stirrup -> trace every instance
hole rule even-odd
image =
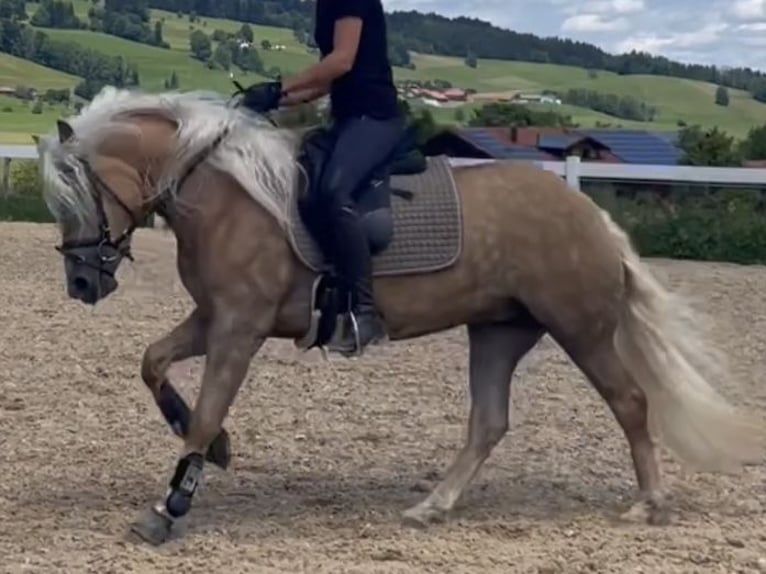
[[[334,333],[332,338],[327,344],[327,351],[338,353],[347,358],[356,357],[360,357],[362,354],[357,320],[353,312],[349,310],[347,313],[338,316]],[[348,341],[348,323],[350,323],[352,339],[353,339],[353,348],[349,348]]]
[[[350,310],[342,316],[347,319],[341,324],[339,322],[332,340],[328,345],[328,351],[339,353],[345,357],[361,357],[364,352],[360,340],[359,325],[355,314]],[[385,327],[381,325],[382,334],[370,340],[366,347],[379,344],[388,338]],[[353,342],[353,348],[349,348],[349,337]],[[348,324],[350,323],[351,333],[348,333]],[[382,320],[378,316],[378,322]]]

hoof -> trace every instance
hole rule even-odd
[[[634,523],[642,523],[657,526],[665,526],[670,524],[670,514],[668,509],[663,505],[658,505],[650,501],[642,501],[636,503],[626,512],[620,515],[620,519],[625,522]]]
[[[402,522],[404,526],[420,529],[425,529],[431,524],[444,522],[446,515],[445,511],[426,505],[418,505],[405,511],[402,515]]]
[[[224,428],[218,435],[210,445],[206,454],[206,460],[224,470],[228,468],[231,458],[230,445],[230,441],[228,433]]]
[[[131,525],[131,532],[138,536],[144,541],[154,546],[158,546],[164,543],[170,538],[174,520],[156,508],[151,508],[146,512],[144,516]]]

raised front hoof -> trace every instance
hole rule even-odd
[[[155,546],[160,546],[171,538],[175,521],[170,517],[153,506],[140,518],[131,524],[130,532],[135,535],[143,541]]]
[[[222,429],[218,435],[210,445],[207,451],[205,460],[217,466],[223,470],[227,469],[231,460],[231,456],[230,441],[228,433],[225,429]]]
[[[666,505],[648,501],[641,501],[636,503],[627,511],[620,515],[620,520],[629,523],[637,523],[648,524],[654,526],[666,526],[671,523],[670,512]]]
[[[427,529],[431,524],[442,523],[446,520],[447,512],[425,504],[420,504],[407,510],[402,513],[402,524],[407,527],[419,529]]]

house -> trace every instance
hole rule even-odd
[[[553,156],[533,146],[525,145],[513,142],[510,138],[510,128],[467,128],[461,129],[444,131],[434,136],[422,146],[423,153],[427,155],[446,155],[452,157],[488,159],[512,159],[546,161],[554,161]]]
[[[443,94],[447,100],[455,102],[463,102],[467,101],[467,95],[466,91],[458,88],[450,88],[443,92]]]
[[[533,127],[493,128],[466,128],[442,132],[427,142],[423,149],[427,155],[445,154],[449,156],[488,159],[512,159],[542,161],[564,161],[568,156],[577,155],[582,161],[612,163],[676,165],[683,153],[674,143],[675,134],[666,134],[635,130],[579,129]]]
[[[419,95],[423,102],[428,105],[435,106],[440,106],[444,104],[448,103],[448,99],[441,91],[424,89],[419,91]]]
[[[516,103],[526,104],[533,103],[549,104],[562,105],[562,100],[558,97],[551,94],[518,94],[513,98]]]

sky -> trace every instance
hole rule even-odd
[[[634,49],[665,56],[677,61],[737,67],[748,66],[766,71],[766,0],[382,0],[386,11],[413,9],[422,12],[435,12],[449,17],[468,16],[488,21],[499,27],[546,36],[559,36],[594,44],[614,54]]]

